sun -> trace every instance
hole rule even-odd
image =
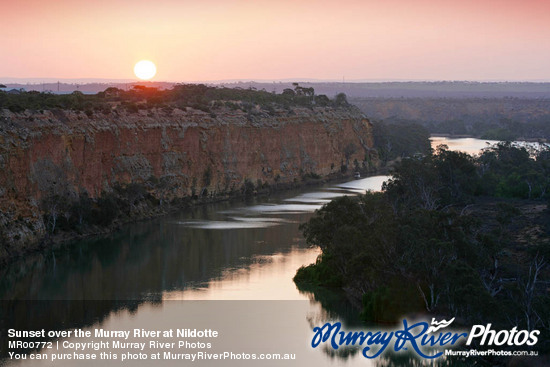
[[[137,62],[135,66],[134,67],[134,72],[135,74],[139,79],[146,80],[150,79],[155,76],[156,72],[156,67],[154,63],[148,60],[142,60],[138,62]]]

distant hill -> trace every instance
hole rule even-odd
[[[422,125],[434,134],[466,135],[488,139],[503,140],[528,139],[550,139],[550,98],[531,98],[508,97],[504,98],[350,98],[349,102],[359,107],[372,121],[383,121],[387,123],[409,124],[414,123]]]
[[[133,81],[125,82],[85,82],[81,83],[77,82],[66,83],[68,82],[47,81],[40,83],[16,83],[4,82],[0,78],[0,83],[6,86],[5,90],[10,90],[14,89],[19,90],[29,91],[48,92],[56,94],[68,94],[77,91],[87,94],[95,94],[104,91],[108,88],[114,87],[124,90],[131,90],[135,85],[139,85],[161,89],[171,89],[176,83],[158,82],[137,82]]]
[[[315,89],[316,94],[325,94],[331,97],[342,92],[350,97],[359,98],[503,98],[507,97],[529,99],[550,98],[550,83],[516,82],[452,82],[448,81],[434,82],[314,82],[301,79],[295,79],[303,87]],[[168,82],[152,82],[118,81],[110,82],[102,80],[97,81],[86,79],[68,82],[49,80],[33,84],[7,80],[0,79],[0,83],[6,85],[7,89],[18,89],[42,91],[50,91],[54,93],[70,93],[77,90],[86,93],[97,93],[110,87],[114,87],[127,90],[136,84],[163,89],[169,89],[178,83]],[[221,85],[231,88],[254,89],[280,93],[287,88],[293,88],[292,81],[266,82],[244,81],[230,81],[226,82],[204,83],[208,85]]]
[[[348,97],[359,98],[503,98],[507,97],[518,98],[550,98],[550,83],[508,82],[444,82],[393,82],[371,83],[317,83],[299,82],[302,87],[313,87],[318,94],[334,95],[341,92],[345,93]],[[289,87],[292,83],[235,83],[236,86],[245,87],[252,87],[279,92]]]
[[[550,83],[516,82],[452,82],[448,81],[434,82],[347,82],[314,82],[297,80],[303,90],[313,88],[315,95],[324,95],[332,97],[345,92],[350,102],[358,106],[369,118],[391,124],[416,123],[422,125],[432,133],[443,134],[464,135],[503,140],[520,138],[535,139],[550,139]],[[173,88],[176,83],[162,82],[153,82],[105,83],[97,81],[93,83],[64,83],[50,82],[39,84],[27,84],[7,83],[0,79],[0,84],[7,86],[2,90],[48,91],[55,94],[67,94],[77,91],[87,94],[95,94],[112,87],[129,92],[137,85],[166,90]],[[263,96],[273,93],[281,94],[285,89],[294,89],[295,85],[291,81],[269,82],[259,82],[229,81],[225,82],[206,84],[210,86],[222,86],[228,89],[263,91]]]

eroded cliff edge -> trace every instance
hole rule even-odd
[[[0,242],[0,259],[9,258],[32,248],[64,221],[82,222],[85,210],[96,210],[100,198],[116,190],[126,190],[130,206],[139,206],[139,199],[146,195],[161,204],[188,197],[204,195],[218,196],[234,192],[249,183],[260,185],[290,182],[309,174],[323,177],[339,171],[347,165],[352,172],[357,165],[364,167],[375,160],[371,124],[359,110],[351,106],[339,107],[294,108],[267,113],[252,114],[238,110],[226,110],[213,114],[190,108],[141,110],[137,113],[120,112],[105,114],[99,112],[89,113],[62,110],[13,112],[0,110]],[[85,196],[88,208],[76,208]]]

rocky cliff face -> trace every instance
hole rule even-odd
[[[61,200],[85,192],[92,198],[97,198],[119,186],[135,183],[143,184],[149,194],[162,201],[202,194],[218,195],[239,189],[247,179],[255,184],[293,181],[308,173],[324,176],[339,171],[342,164],[352,166],[355,159],[360,164],[370,159],[372,145],[371,124],[355,107],[343,108],[298,108],[276,111],[271,114],[224,110],[215,114],[194,110],[165,109],[143,110],[133,114],[120,112],[88,114],[60,110],[37,112],[10,113],[7,109],[0,112],[0,241],[19,246],[35,242],[46,233],[43,204],[49,197]]]

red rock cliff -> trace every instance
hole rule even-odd
[[[220,194],[242,186],[245,179],[270,183],[290,181],[308,172],[324,176],[339,170],[342,163],[363,162],[369,154],[372,143],[371,124],[357,109],[350,107],[341,109],[325,108],[281,110],[271,114],[252,114],[239,111],[223,111],[215,115],[191,109],[187,111],[176,109],[172,111],[152,110],[132,114],[122,113],[86,115],[82,113],[66,111],[27,112],[15,114],[3,109],[0,113],[0,229],[4,230],[4,241],[26,242],[34,240],[45,232],[39,203],[46,196],[68,191],[78,193],[85,190],[93,198],[111,190],[116,183],[122,185],[132,182],[149,182],[152,194],[160,199],[172,199],[198,193],[206,187],[209,193]]]

